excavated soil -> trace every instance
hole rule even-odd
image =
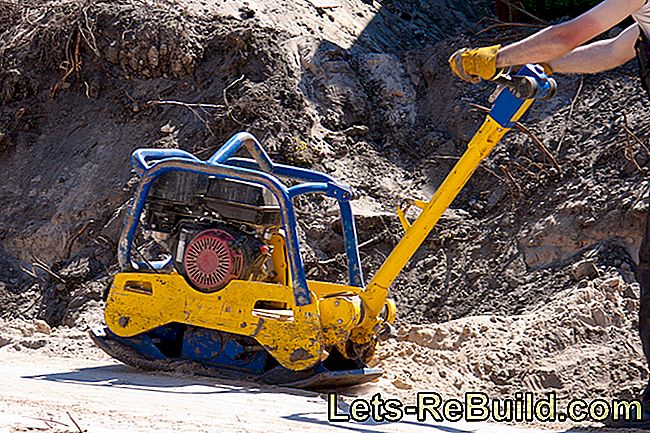
[[[101,320],[101,294],[116,270],[115,243],[136,177],[130,172],[129,155],[137,147],[180,147],[205,158],[234,133],[244,129],[257,135],[274,159],[327,172],[355,188],[354,206],[365,274],[370,277],[403,234],[393,209],[404,197],[429,198],[462,152],[484,116],[474,104],[487,105],[492,85],[464,85],[449,74],[446,59],[458,46],[512,41],[535,30],[526,27],[474,33],[490,24],[490,2],[371,2],[340,0],[338,8],[319,8],[306,1],[231,2],[128,0],[36,0],[0,2],[0,206],[0,350],[35,350],[83,356],[100,356],[83,336],[87,327]],[[648,208],[648,99],[643,93],[633,63],[613,71],[582,78],[559,76],[559,93],[552,101],[536,103],[522,122],[531,132],[511,132],[474,176],[392,287],[399,313],[397,337],[382,344],[376,359],[388,373],[376,386],[407,398],[422,389],[437,389],[449,396],[478,389],[497,395],[512,395],[515,391],[558,392],[561,396],[634,397],[648,378],[637,335],[638,285],[633,277],[643,221]],[[298,200],[305,264],[310,277],[341,281],[345,273],[340,222],[328,199]],[[535,140],[550,150],[549,158]]]

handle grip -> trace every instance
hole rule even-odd
[[[520,72],[515,75],[504,74],[493,80],[498,84],[503,86],[509,90],[516,98],[524,100],[531,99],[546,100],[550,99],[556,94],[557,88],[557,84],[555,80],[543,74],[543,68],[537,65],[528,65],[528,73],[535,69],[537,70],[535,74],[525,73],[521,73],[527,69],[523,67]]]

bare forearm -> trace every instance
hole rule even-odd
[[[560,58],[549,63],[553,71],[557,73],[595,73],[615,68],[630,59],[622,60],[609,55],[610,51],[606,44],[600,41],[593,44],[577,48],[568,54]]]
[[[528,63],[548,62],[563,57],[577,48],[618,23],[645,4],[646,0],[605,0],[582,15],[567,22],[549,27],[523,40],[505,47],[498,51],[496,66],[500,68]]]
[[[635,56],[634,45],[635,41],[638,36],[638,26],[635,25],[628,28],[617,37],[613,39],[598,41],[575,49],[561,58],[549,62],[550,66],[555,72],[562,73],[595,73],[607,70],[612,69],[625,63]]]
[[[497,58],[497,67],[499,68],[530,63],[535,63],[546,62],[561,57],[569,52],[574,48],[564,36],[566,32],[562,25],[548,27],[535,34],[516,43],[507,46],[499,50]]]

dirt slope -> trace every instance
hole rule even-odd
[[[100,318],[101,293],[115,269],[115,242],[134,182],[129,165],[129,152],[138,147],[180,147],[206,157],[239,129],[256,133],[275,159],[325,171],[352,185],[359,197],[354,201],[366,275],[371,275],[402,234],[392,209],[405,196],[429,198],[459,156],[484,115],[469,104],[486,104],[491,85],[466,86],[451,76],[445,60],[457,46],[508,41],[531,29],[472,34],[489,23],[476,21],[489,9],[484,2],[358,2],[341,0],[338,9],[318,9],[306,1],[228,2],[116,0],[112,1],[41,0],[25,2],[0,1],[0,173],[0,313],[8,322],[41,318],[52,326],[84,327]],[[389,373],[381,384],[405,395],[429,386],[455,394],[472,387],[504,394],[529,389],[595,397],[636,395],[647,377],[635,331],[638,287],[633,274],[643,218],[647,211],[648,107],[632,64],[614,71],[583,78],[559,77],[559,94],[554,100],[536,105],[523,121],[556,159],[560,169],[524,133],[512,132],[473,178],[396,283],[393,292],[398,304],[400,337],[384,344],[378,358]],[[336,280],[345,275],[336,255],[342,252],[342,235],[327,200],[299,202],[304,255],[310,277]]]

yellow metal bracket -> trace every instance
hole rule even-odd
[[[400,222],[405,231],[409,231],[407,230],[410,229],[411,225],[406,216],[406,214],[411,207],[416,207],[422,210],[427,206],[427,202],[417,199],[407,198],[399,206],[396,211]]]

